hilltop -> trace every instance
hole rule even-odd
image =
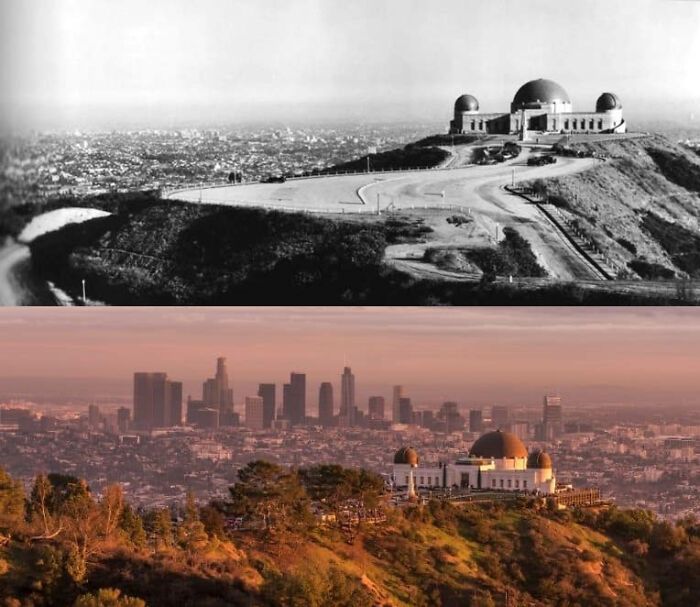
[[[111,304],[207,305],[212,304],[403,304],[407,305],[572,304],[662,304],[695,302],[692,280],[700,275],[700,231],[696,216],[700,199],[700,156],[656,134],[554,146],[561,155],[590,155],[605,161],[587,159],[580,172],[522,182],[545,195],[545,202],[559,214],[561,226],[585,239],[604,257],[616,281],[600,281],[543,215],[515,196],[504,196],[488,167],[478,167],[489,190],[477,185],[473,193],[475,210],[401,207],[377,216],[365,205],[347,202],[337,205],[343,213],[317,214],[223,204],[195,204],[160,198],[157,192],[139,192],[54,201],[37,210],[19,206],[4,218],[0,230],[15,236],[35,213],[65,206],[88,206],[113,214],[42,236],[32,243],[33,272],[78,299],[82,278],[87,280],[89,298]],[[351,180],[345,189],[362,191],[362,183],[405,184],[400,199],[438,200],[440,183],[468,179],[475,168],[409,174],[410,178],[358,176],[325,178]],[[330,181],[318,180],[240,187],[229,190],[284,196],[293,190],[305,193],[311,185],[321,201]],[[431,138],[385,157],[393,162],[404,160],[406,150],[433,152],[443,139]],[[465,160],[482,140],[457,143],[455,159]],[[553,279],[552,270],[575,273],[573,278]],[[424,179],[438,180],[423,192],[418,184]],[[550,169],[534,166],[535,174],[546,174]],[[520,174],[527,177],[530,167],[520,166]],[[508,166],[493,175],[511,174]]]
[[[690,519],[674,525],[657,520],[651,512],[604,507],[595,510],[551,511],[539,500],[523,497],[507,502],[461,504],[432,500],[423,505],[396,507],[386,504],[380,492],[384,482],[370,473],[323,465],[300,471],[254,461],[243,469],[229,499],[199,507],[187,496],[176,520],[166,510],[136,511],[125,502],[118,486],[110,486],[98,500],[80,480],[55,474],[39,477],[25,503],[21,488],[0,469],[0,597],[7,606],[89,605],[118,607],[219,605],[336,607],[533,606],[688,607],[700,600],[700,525]],[[226,526],[227,516],[244,523],[237,527]],[[121,602],[106,599],[121,594]]]

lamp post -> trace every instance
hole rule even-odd
[[[87,305],[86,302],[86,280],[84,279],[82,279],[82,295],[83,305]]]

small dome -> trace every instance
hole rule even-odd
[[[407,464],[413,466],[417,466],[419,462],[419,457],[417,453],[413,448],[407,447],[402,447],[395,453],[394,460],[394,464]]]
[[[622,109],[622,105],[618,97],[614,93],[604,92],[598,99],[596,103],[596,112],[603,112],[618,109]]]
[[[457,99],[455,103],[455,112],[474,112],[479,110],[479,104],[477,99],[473,96],[468,94],[464,94]]]
[[[552,468],[552,463],[551,458],[545,451],[539,450],[535,450],[529,454],[527,464],[527,468],[536,469],[548,469]]]
[[[472,446],[469,453],[471,457],[492,458],[498,459],[507,458],[526,458],[528,455],[527,450],[521,440],[514,433],[498,431],[489,432],[481,436]]]
[[[513,106],[525,106],[533,104],[545,104],[557,102],[564,103],[571,103],[568,94],[562,86],[552,80],[544,79],[537,79],[525,83],[516,93],[513,102]]]

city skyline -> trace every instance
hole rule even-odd
[[[445,108],[463,91],[477,94],[484,107],[501,107],[509,101],[518,83],[544,76],[563,82],[579,109],[592,105],[601,88],[615,90],[625,101],[629,118],[646,116],[663,107],[687,118],[689,112],[700,113],[700,84],[692,76],[700,56],[700,4],[677,0],[579,0],[556,6],[542,0],[463,3],[451,0],[436,5],[421,0],[342,3],[336,0],[296,0],[290,3],[210,0],[196,4],[187,0],[111,3],[106,0],[44,0],[30,3],[8,0],[0,10],[2,56],[20,59],[4,63],[0,75],[0,112],[2,127],[71,128],[175,125],[206,119],[229,123],[256,120],[378,120],[445,120]]]
[[[213,358],[226,355],[237,407],[249,396],[257,396],[259,383],[278,383],[277,404],[282,405],[282,387],[292,371],[307,374],[306,402],[315,411],[320,382],[332,382],[336,395],[336,411],[342,402],[340,376],[344,360],[357,378],[356,403],[365,410],[369,396],[383,396],[392,407],[392,386],[400,384],[416,406],[453,400],[474,404],[539,402],[543,393],[565,393],[567,402],[593,400],[652,402],[670,400],[696,405],[697,383],[694,372],[700,361],[695,345],[700,321],[691,311],[667,309],[596,310],[560,309],[387,309],[271,309],[203,310],[95,309],[43,311],[28,309],[0,310],[0,321],[5,347],[0,354],[1,369],[0,390],[6,393],[42,377],[42,389],[49,392],[52,379],[59,386],[71,377],[94,381],[109,380],[129,393],[132,374],[140,369],[163,371],[183,382],[183,396],[200,397],[203,378],[210,377]]]

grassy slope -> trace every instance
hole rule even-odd
[[[700,159],[697,155],[659,135],[652,135],[644,138],[612,140],[596,143],[581,144],[574,147],[593,151],[608,157],[608,162],[586,172],[570,176],[547,180],[548,193],[563,197],[568,203],[570,216],[577,219],[581,226],[618,265],[628,267],[629,262],[638,259],[661,265],[674,271],[680,275],[683,270],[675,263],[670,252],[642,225],[650,212],[668,222],[675,224],[695,234],[699,234],[696,217],[700,207],[697,185],[700,181]],[[620,239],[632,244],[637,254],[620,244]]]
[[[507,590],[512,605],[586,605],[642,607],[660,605],[653,572],[643,581],[626,563],[630,557],[616,547],[611,538],[566,519],[515,509],[469,512],[457,522],[430,516],[425,509],[392,517],[386,526],[363,529],[350,544],[337,531],[315,531],[306,542],[292,537],[282,541],[262,541],[249,536],[238,536],[236,549],[226,544],[215,548],[194,563],[164,553],[157,557],[116,552],[102,556],[91,574],[85,591],[107,586],[119,588],[127,595],[144,597],[150,605],[186,605],[261,604],[259,593],[268,578],[281,573],[294,576],[324,578],[333,566],[363,585],[373,595],[375,604],[414,607],[433,605],[486,605],[486,592],[500,606]],[[32,575],[29,552],[5,548],[0,555],[11,563],[5,580],[15,592]]]

